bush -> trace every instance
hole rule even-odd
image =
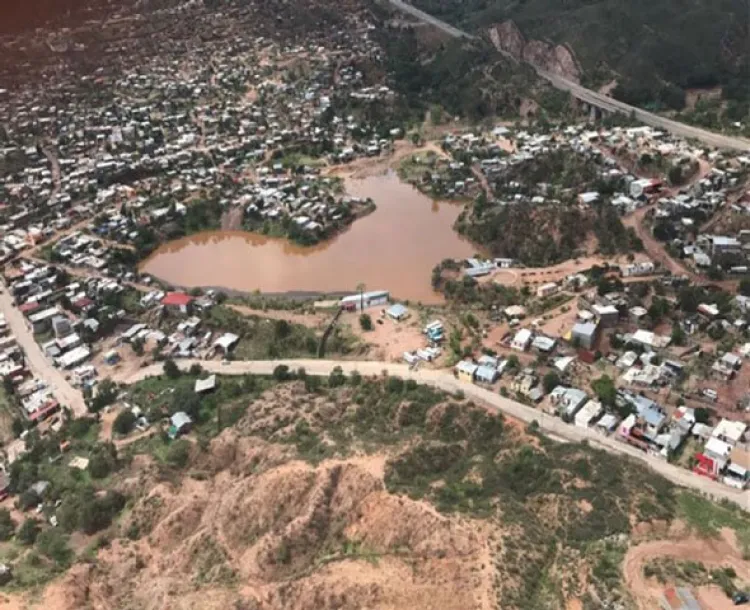
[[[291,376],[289,371],[289,367],[286,365],[279,365],[274,368],[273,375],[274,379],[280,382],[287,381]]]
[[[4,541],[8,540],[13,536],[15,529],[15,524],[11,517],[10,511],[6,508],[0,508],[0,541]]]
[[[49,528],[39,534],[36,541],[36,545],[39,552],[56,562],[61,567],[67,567],[72,559],[72,552],[68,545],[68,537],[56,528]]]
[[[188,463],[190,455],[190,442],[184,439],[180,439],[172,443],[167,452],[165,459],[168,464],[176,468],[184,468]]]
[[[96,445],[90,458],[88,469],[92,478],[97,479],[101,479],[106,477],[117,468],[117,454],[115,446],[111,443]]]
[[[371,331],[373,327],[371,316],[368,314],[364,313],[359,316],[359,322],[362,330],[367,331]]]
[[[96,396],[89,402],[89,411],[96,413],[105,407],[115,402],[118,392],[117,385],[109,378],[105,378],[98,384]]]
[[[163,368],[164,374],[170,379],[176,379],[180,377],[181,373],[179,368],[172,358],[168,358],[164,361]]]
[[[133,412],[129,409],[125,409],[119,413],[113,423],[113,429],[116,433],[124,436],[132,431],[136,422],[136,418]]]
[[[31,518],[27,518],[20,527],[16,535],[18,541],[25,546],[30,546],[35,543],[40,531],[40,523],[35,519]]]

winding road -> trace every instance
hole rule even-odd
[[[327,376],[338,366],[347,374],[356,371],[365,376],[377,376],[385,373],[405,379],[412,379],[422,384],[429,385],[450,393],[462,391],[464,395],[494,411],[498,411],[525,423],[537,421],[541,430],[552,437],[574,442],[585,442],[594,447],[633,458],[646,464],[654,471],[677,485],[693,489],[716,499],[727,499],[737,504],[744,510],[750,512],[750,491],[740,491],[673,465],[589,428],[582,428],[564,423],[558,418],[546,415],[541,411],[507,398],[477,385],[460,382],[450,372],[429,369],[411,370],[408,365],[374,361],[289,360],[241,361],[226,362],[197,360],[181,360],[176,362],[181,369],[186,370],[196,363],[211,373],[230,375],[254,374],[270,375],[278,365],[287,365],[292,371],[303,367],[308,375]],[[156,364],[139,370],[124,382],[132,383],[163,373],[163,364]]]
[[[615,112],[634,117],[638,121],[656,128],[665,130],[679,137],[695,139],[713,147],[745,151],[750,150],[750,140],[720,134],[665,118],[630,105],[584,87],[559,75],[542,70],[532,65],[540,77],[545,79],[557,89],[567,91],[577,99],[608,112]],[[402,0],[388,0],[391,6],[439,29],[453,37],[473,40],[477,37],[446,23]]]

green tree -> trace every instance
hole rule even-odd
[[[695,416],[696,422],[706,424],[708,424],[710,420],[710,409],[703,407],[697,407],[694,412]]]
[[[30,546],[35,543],[41,528],[38,521],[32,518],[27,518],[20,527],[17,533],[17,538],[20,543],[26,546]]]
[[[111,378],[104,378],[97,386],[97,392],[89,404],[89,410],[96,413],[105,407],[114,403],[117,398],[118,392],[117,385],[113,382]]]
[[[359,322],[362,330],[367,331],[371,331],[373,327],[372,320],[370,314],[362,313],[359,318]]]
[[[131,409],[123,409],[117,416],[113,423],[113,430],[117,433],[124,436],[132,431],[136,422],[136,417]]]
[[[140,357],[144,354],[144,347],[145,343],[143,339],[138,337],[134,339],[131,343],[131,347],[136,355]]]
[[[70,564],[73,554],[68,545],[68,537],[61,531],[57,528],[49,528],[39,534],[36,541],[36,547],[42,554],[56,562],[61,567],[66,567]]]
[[[746,296],[750,296],[750,279],[746,278],[741,280],[739,284],[738,289],[739,294]]]
[[[591,387],[596,394],[600,402],[605,405],[611,407],[615,405],[617,390],[613,381],[608,375],[603,375],[591,383]]]
[[[13,536],[15,529],[15,524],[11,516],[10,511],[6,508],[0,508],[0,541],[4,541],[8,540]]]
[[[544,377],[542,381],[543,386],[545,393],[549,394],[552,390],[560,384],[560,379],[557,373],[553,371],[549,371]]]
[[[170,379],[176,379],[180,377],[181,373],[179,368],[175,362],[172,358],[168,358],[164,361],[163,368],[164,374]]]
[[[684,331],[681,326],[677,323],[672,325],[671,338],[671,343],[677,346],[681,346],[685,345],[686,339],[686,335]]]

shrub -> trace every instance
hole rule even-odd
[[[49,528],[39,534],[36,541],[36,545],[39,552],[56,562],[61,567],[67,567],[72,559],[72,552],[68,545],[68,537],[56,528]]]
[[[176,468],[184,468],[188,463],[190,455],[190,442],[184,439],[176,440],[169,448],[165,458],[168,464]]]
[[[164,374],[170,379],[175,379],[179,378],[181,373],[179,368],[172,358],[168,358],[164,361],[163,368]]]
[[[362,330],[367,331],[371,331],[373,327],[371,316],[368,314],[364,313],[359,316],[359,322]]]
[[[27,518],[23,523],[19,529],[16,536],[20,543],[26,546],[30,546],[35,543],[40,531],[40,526],[38,520],[31,518]]]
[[[10,539],[13,535],[15,528],[15,524],[11,517],[10,511],[6,508],[0,508],[0,540],[5,541]]]
[[[120,435],[126,435],[131,432],[134,427],[136,422],[136,418],[133,412],[129,409],[125,409],[118,414],[113,424],[113,430]]]

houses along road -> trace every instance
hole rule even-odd
[[[489,408],[526,423],[537,421],[540,427],[546,434],[573,442],[587,441],[590,445],[613,453],[622,454],[646,463],[651,469],[677,485],[693,489],[716,499],[727,499],[736,503],[744,510],[750,512],[750,491],[740,491],[665,462],[626,444],[587,428],[582,428],[567,424],[540,411],[476,385],[460,382],[449,372],[437,370],[411,370],[407,365],[384,362],[369,361],[291,360],[257,361],[235,361],[224,363],[218,361],[180,360],[177,365],[186,370],[196,363],[209,372],[228,375],[255,374],[270,375],[277,366],[285,363],[292,371],[303,367],[308,375],[328,376],[335,367],[339,367],[347,374],[356,371],[365,376],[377,376],[385,372],[390,375],[412,380],[452,393],[462,391],[465,396]],[[121,381],[133,383],[148,377],[162,374],[164,368],[160,363],[139,370],[131,377]]]
[[[750,150],[750,141],[742,138],[727,136],[665,118],[630,105],[584,87],[559,75],[548,72],[533,66],[541,78],[545,79],[557,89],[567,91],[577,99],[608,112],[616,112],[630,116],[647,125],[670,132],[679,137],[696,139],[710,146],[745,151]],[[393,7],[437,28],[456,38],[473,39],[477,37],[448,24],[402,0],[387,0]]]
[[[44,355],[23,315],[13,304],[13,300],[4,283],[0,283],[1,288],[0,299],[0,312],[4,315],[11,332],[18,344],[25,352],[27,367],[39,378],[45,381],[51,386],[56,397],[61,404],[69,407],[75,416],[79,417],[86,414],[87,410],[83,396],[79,391],[73,388],[63,372],[53,366],[52,362]]]

